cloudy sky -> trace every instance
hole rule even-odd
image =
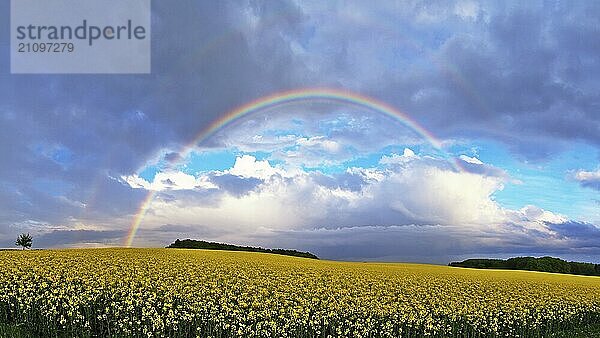
[[[308,250],[324,258],[360,260],[392,260],[442,263],[468,257],[504,257],[518,255],[548,255],[600,263],[600,3],[596,1],[477,2],[473,1],[152,1],[152,73],[147,75],[10,75],[8,0],[1,0],[0,9],[0,123],[0,247],[13,247],[17,233],[32,232],[35,247],[126,246],[132,225],[140,225],[130,242],[134,246],[165,246],[177,238],[193,238],[241,244]],[[256,110],[204,135],[210,125],[241,105],[276,93],[306,88],[324,88],[362,95],[405,114],[439,141],[440,146],[404,122],[368,105],[307,97]]]

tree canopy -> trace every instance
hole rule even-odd
[[[486,269],[504,269],[523,270],[549,272],[581,275],[600,276],[600,264],[574,262],[570,262],[557,258],[547,256],[538,258],[534,257],[520,257],[510,258],[506,260],[496,259],[470,259],[460,262],[452,262],[448,266]]]
[[[15,245],[20,246],[24,249],[23,250],[26,248],[30,248],[32,245],[32,237],[28,232],[27,234],[23,233],[21,234],[20,234],[15,242]]]
[[[240,246],[220,243],[189,239],[181,240],[177,239],[174,243],[170,244],[167,248],[177,248],[200,249],[220,250],[239,251],[259,252],[301,257],[305,258],[318,259],[318,257],[310,252],[301,252],[296,250],[284,249],[272,249],[257,247]]]

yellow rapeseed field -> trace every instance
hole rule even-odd
[[[476,270],[417,264],[335,262],[257,253],[169,249],[79,249],[75,250],[0,251],[0,322],[20,326],[43,337],[239,337],[546,337],[549,333],[600,321],[600,278],[531,272]]]

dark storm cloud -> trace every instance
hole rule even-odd
[[[133,215],[145,195],[111,178],[131,174],[165,147],[176,149],[193,139],[197,133],[221,114],[250,99],[288,85],[281,76],[289,66],[291,54],[287,44],[280,34],[282,30],[292,31],[295,23],[300,21],[301,15],[298,9],[283,2],[275,6],[250,6],[244,3],[182,1],[175,3],[153,2],[152,55],[152,75],[9,75],[8,52],[0,55],[0,152],[3,164],[0,168],[0,207],[3,211],[2,227],[30,220],[42,222],[64,224],[75,218],[109,219],[116,216]],[[283,13],[270,28],[261,32],[269,49],[278,52],[269,54],[268,62],[251,54],[249,43],[241,32],[249,28],[246,13],[255,13],[257,28],[270,16],[278,16],[279,11]],[[0,20],[1,41],[10,41],[8,20]],[[51,186],[36,187],[35,182],[40,179],[56,182]],[[1,2],[0,9],[3,16],[9,15],[8,2]],[[170,162],[176,154],[170,153],[164,158]]]
[[[514,152],[529,158],[545,158],[561,150],[561,141],[580,140],[595,145],[600,144],[600,95],[596,89],[600,63],[596,56],[600,50],[600,16],[597,3],[589,1],[575,2],[477,2],[478,11],[470,18],[461,18],[455,10],[462,3],[450,1],[431,5],[417,1],[400,3],[385,9],[365,3],[346,4],[360,13],[364,21],[353,26],[343,20],[346,7],[329,6],[327,18],[315,24],[315,31],[306,51],[312,62],[337,66],[318,68],[321,78],[337,78],[339,82],[393,104],[442,137],[492,137],[510,146]],[[312,54],[311,46],[324,48]],[[377,56],[369,55],[367,51],[377,51]],[[323,76],[324,69],[332,70]]]
[[[595,56],[600,52],[600,44],[598,4],[594,2],[556,3],[547,3],[529,6],[498,6],[502,8],[484,8],[490,19],[475,23],[474,29],[464,34],[459,32],[444,42],[438,56],[440,64],[447,69],[441,87],[447,102],[437,122],[445,122],[455,134],[463,130],[476,130],[479,135],[493,136],[512,146],[513,150],[530,157],[545,157],[556,151],[545,147],[536,152],[539,145],[550,140],[580,140],[600,145],[600,116],[597,112],[600,96],[597,91],[597,75],[600,71],[600,64]],[[430,85],[423,83],[424,88]]]

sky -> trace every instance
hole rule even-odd
[[[550,256],[600,263],[600,58],[600,3],[596,1],[376,1],[152,1],[151,74],[132,75],[10,75],[9,0],[0,3],[0,144],[0,247],[13,247],[18,233],[31,232],[36,248],[97,247],[109,246],[162,247],[181,237],[257,246],[295,248],[329,259],[425,262],[442,264],[470,257]],[[301,92],[309,88],[323,93],[342,92],[348,97],[363,97],[363,102],[305,95],[246,112],[224,124],[217,123],[240,107],[289,91]]]

